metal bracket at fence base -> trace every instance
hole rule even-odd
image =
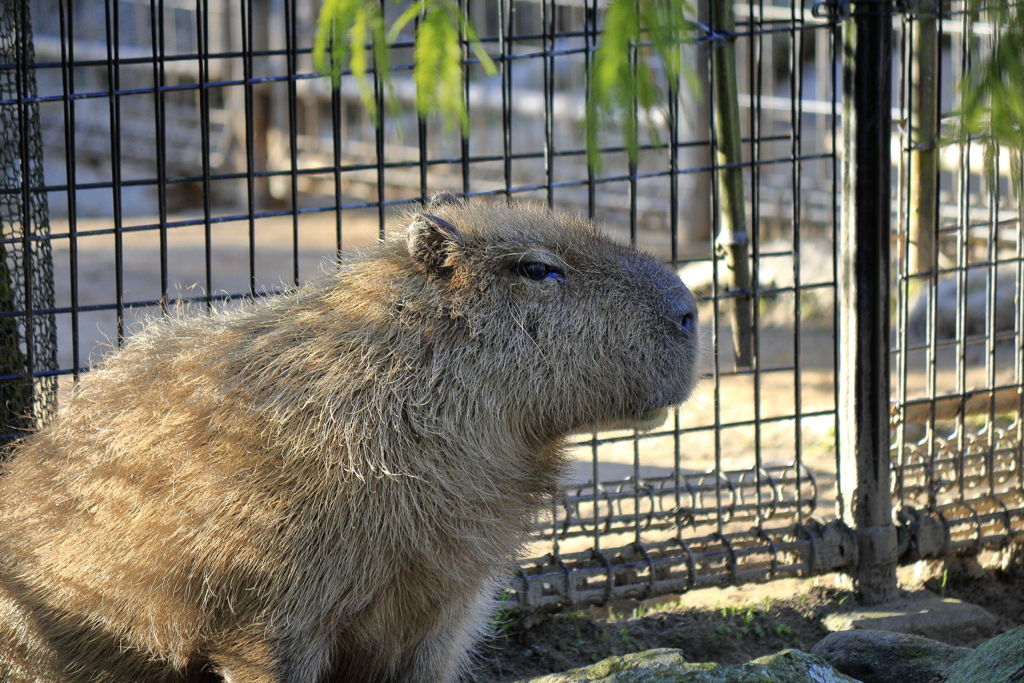
[[[898,543],[898,555],[902,564],[908,564],[924,559],[944,556],[949,545],[950,537],[949,526],[940,515],[923,513],[912,507],[903,507],[898,514],[899,525],[897,529]]]
[[[599,552],[587,551],[572,555],[547,556],[522,562],[516,576],[509,581],[505,607],[520,613],[582,607],[624,599],[640,600],[654,596],[685,592],[693,588],[760,582],[786,577],[803,577],[838,571],[851,571],[859,562],[856,535],[838,519],[827,524],[813,521],[777,529],[752,529],[746,532],[710,535],[699,538],[678,539],[641,545],[635,543],[619,548]]]
[[[929,511],[920,511],[907,505],[899,511],[897,528],[899,563],[904,565],[925,559],[940,559],[960,555],[975,555],[984,550],[1000,550],[1024,540],[1024,492],[1013,491],[1002,494],[986,495],[968,500],[960,500],[937,506]]]

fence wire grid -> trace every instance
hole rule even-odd
[[[631,165],[613,123],[600,132],[602,171],[588,169],[583,130],[587,77],[603,23],[604,3],[593,0],[468,0],[462,5],[499,73],[490,78],[464,50],[468,136],[415,113],[411,35],[401,36],[391,52],[398,107],[374,126],[348,73],[337,90],[313,69],[311,51],[319,3],[314,0],[4,0],[0,87],[4,180],[0,193],[0,320],[5,321],[0,378],[8,411],[44,421],[56,396],[148,317],[163,315],[181,303],[212,307],[308,281],[348,253],[388,233],[392,215],[440,190],[532,200],[592,216],[607,232],[656,254],[677,269],[698,298],[704,347],[701,386],[658,430],[583,435],[573,448],[573,472],[535,525],[535,537],[506,591],[509,608],[528,610],[590,604],[731,583],[849,570],[859,562],[851,495],[840,475],[844,380],[840,369],[842,240],[843,44],[852,21],[848,4],[728,3],[736,26],[724,26],[706,0],[695,9],[696,41],[682,48],[702,92],[684,89],[651,116],[657,140],[644,129],[639,162]],[[1021,205],[1011,177],[1021,158],[981,142],[949,143],[958,77],[990,49],[996,31],[960,1],[929,7],[923,2],[913,11],[879,2],[892,26],[891,147],[880,151],[893,163],[891,253],[872,265],[891,274],[891,342],[883,373],[890,377],[891,497],[901,562],[1005,546],[1024,533],[1021,432],[1024,401]],[[725,49],[735,50],[739,130],[723,129],[718,64]],[[740,169],[746,242],[725,213],[723,177]],[[7,442],[32,425],[4,416]],[[750,279],[738,279],[732,253],[740,253]],[[739,158],[728,158],[725,140],[738,138]]]

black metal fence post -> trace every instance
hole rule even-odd
[[[846,23],[843,45],[843,215],[838,243],[840,275],[838,284],[840,311],[839,479],[843,521],[855,529],[858,543],[858,563],[852,575],[861,600],[869,604],[884,601],[896,592],[897,541],[890,490],[889,395],[889,258],[890,250],[892,35],[891,3],[886,0],[859,0],[853,5],[852,20]]]

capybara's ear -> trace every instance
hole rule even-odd
[[[465,204],[464,199],[458,195],[447,191],[442,191],[433,195],[428,201],[427,208],[433,208],[448,205],[460,207]]]
[[[416,215],[407,230],[407,248],[410,255],[414,260],[424,265],[428,270],[441,273],[452,267],[451,258],[462,250],[464,243],[463,234],[453,225],[447,221],[431,214],[421,213]]]

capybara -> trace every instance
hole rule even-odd
[[[234,683],[397,682],[446,683],[464,675],[474,645],[487,631],[501,588],[564,466],[567,435],[604,426],[648,428],[689,395],[695,381],[697,323],[694,299],[676,275],[654,258],[600,236],[588,221],[536,207],[458,198],[445,192],[405,219],[407,230],[307,285],[208,315],[174,315],[151,322],[83,378],[51,422],[16,445],[0,479],[0,678],[8,683],[214,681]]]

